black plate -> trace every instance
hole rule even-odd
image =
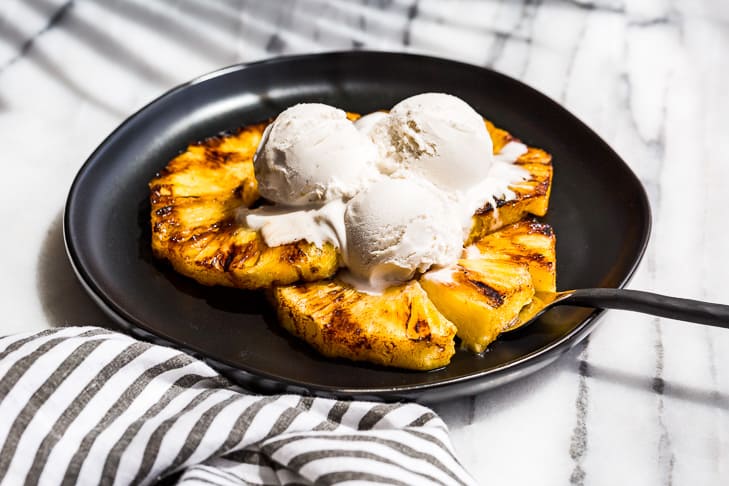
[[[573,308],[554,309],[539,323],[495,342],[482,357],[459,350],[448,367],[430,372],[410,372],[322,358],[279,328],[261,294],[230,289],[202,287],[153,259],[149,247],[149,211],[147,181],[189,143],[242,125],[271,118],[295,102],[316,101],[363,113],[388,107],[411,94],[432,91],[447,92],[463,98],[478,111],[527,142],[553,153],[555,173],[549,216],[545,219],[557,230],[558,288],[620,287],[628,280],[641,258],[650,232],[650,210],[643,187],[628,166],[591,130],[552,100],[522,83],[487,69],[431,57],[373,52],[348,52],[282,58],[222,69],[168,92],[132,116],[106,139],[80,170],[71,188],[65,212],[64,231],[69,256],[82,284],[111,317],[137,334],[200,354],[245,385],[268,391],[288,391],[333,396],[390,399],[414,399],[431,402],[465,394],[473,394],[528,374],[552,362],[591,331],[599,313]]]

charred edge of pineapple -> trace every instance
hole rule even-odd
[[[528,234],[539,234],[552,238],[555,234],[554,229],[550,224],[544,223],[533,217],[529,217],[516,224],[523,224],[528,227]]]
[[[214,135],[209,136],[205,138],[188,143],[186,147],[180,151],[178,155],[183,153],[192,146],[218,147],[230,138],[238,136],[247,131],[256,132],[262,132],[266,126],[273,122],[274,118],[269,118],[265,121],[244,125],[237,127],[223,130]]]

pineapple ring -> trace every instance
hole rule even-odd
[[[250,289],[263,288],[278,284],[286,284],[299,280],[318,280],[333,275],[339,267],[339,254],[331,244],[326,244],[321,248],[303,241],[277,247],[268,247],[258,232],[245,227],[235,218],[238,208],[252,206],[259,198],[252,160],[266,124],[249,125],[236,132],[207,139],[189,146],[150,181],[152,248],[156,257],[168,260],[176,271],[206,285],[218,285]]]

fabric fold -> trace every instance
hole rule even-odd
[[[476,485],[454,455],[444,422],[428,408],[412,403],[385,404],[361,401],[347,401],[291,395],[255,395],[235,385],[202,361],[171,348],[138,341],[126,335],[95,327],[68,327],[0,338],[0,482],[4,484],[149,484],[174,475],[180,484],[257,485],[367,483],[418,485]]]

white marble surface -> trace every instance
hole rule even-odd
[[[0,300],[4,315],[0,325],[1,334],[67,324],[108,323],[76,283],[64,255],[60,223],[64,200],[75,172],[95,147],[124,118],[171,86],[224,65],[290,53],[362,48],[424,52],[492,67],[527,82],[565,105],[605,138],[639,175],[649,192],[654,212],[654,231],[647,255],[631,286],[700,299],[729,302],[729,238],[725,207],[729,166],[729,8],[725,0],[672,0],[298,1],[109,1],[5,0],[0,6],[0,140],[3,174],[0,178]],[[611,311],[588,341],[553,366],[520,382],[478,396],[436,406],[449,425],[464,463],[483,484],[598,485],[712,485],[729,484],[729,331]]]

